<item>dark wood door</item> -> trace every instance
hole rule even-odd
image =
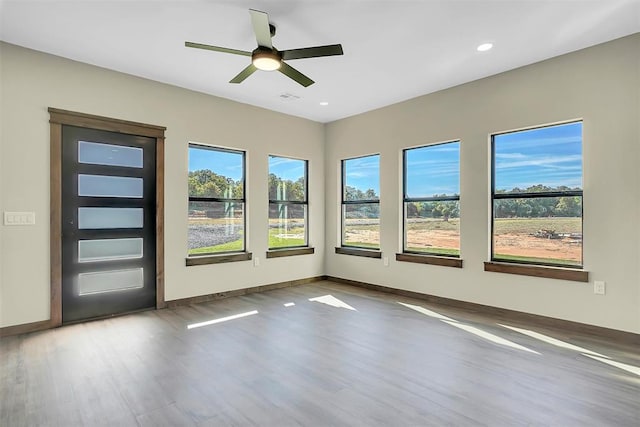
[[[156,301],[156,244],[155,240],[156,200],[155,176],[156,170],[155,138],[145,137],[64,125],[62,132],[62,322],[70,322],[101,317],[155,307]]]

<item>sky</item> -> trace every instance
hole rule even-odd
[[[540,184],[552,187],[563,185],[573,188],[577,187],[582,188],[582,122],[572,123],[498,135],[494,136],[495,162],[495,190],[510,190],[516,187],[524,189],[533,185]]]
[[[445,194],[449,196],[460,193],[459,177],[460,173],[459,161],[460,141],[453,142],[410,149],[405,151],[406,159],[406,168],[407,198],[429,197]]]
[[[189,172],[200,170],[208,169],[218,174],[232,179],[236,181],[242,179],[242,154],[234,152],[189,147]],[[269,172],[275,174],[285,180],[297,181],[299,178],[304,176],[304,170],[305,160],[300,160],[274,156],[269,156]]]
[[[283,157],[269,156],[269,173],[272,173],[284,180],[290,180],[294,182],[304,176],[305,172],[305,160],[292,159]]]
[[[356,188],[364,192],[369,189],[373,189],[376,195],[379,195],[380,174],[379,173],[380,155],[372,155],[370,156],[362,157],[344,160],[345,169],[346,185]]]
[[[565,124],[502,134],[494,136],[495,164],[495,190],[510,190],[516,187],[523,189],[538,184],[554,187],[562,185],[582,188],[582,122]],[[460,172],[459,159],[460,141],[406,150],[407,174],[407,196],[412,198],[433,196],[437,194],[460,194],[459,176]],[[209,169],[221,175],[237,180],[242,179],[242,155],[238,153],[189,147],[189,171]],[[346,184],[364,191],[372,188],[379,196],[380,178],[380,155],[373,155],[345,160]],[[283,179],[295,181],[304,175],[304,161],[281,157],[269,156],[269,172],[274,173]]]
[[[189,172],[208,169],[218,174],[237,181],[243,179],[243,169],[242,154],[237,152],[222,151],[218,150],[189,147]]]

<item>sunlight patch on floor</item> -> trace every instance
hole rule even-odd
[[[447,323],[458,328],[466,331],[487,340],[500,345],[507,346],[512,348],[529,352],[536,354],[540,354],[540,353],[505,339],[472,326],[456,322],[444,321]]]
[[[413,310],[431,317],[446,321],[454,322],[458,322],[455,320],[450,318],[433,311],[427,309],[416,305],[406,304],[407,303],[397,302],[400,304],[404,306]]]
[[[291,302],[287,302],[289,303],[284,303],[284,307],[288,307],[295,306],[295,303]]]
[[[582,354],[585,356],[590,358],[601,362],[618,368],[634,374],[640,376],[640,367],[638,367],[631,365],[600,357],[589,354]]]
[[[238,314],[221,318],[211,320],[203,322],[191,324],[187,326],[187,329],[191,329],[215,324],[224,322],[241,318],[253,315],[258,314],[257,309],[252,311]]]
[[[540,333],[525,329],[499,324],[499,326],[515,331],[528,336],[553,345],[559,347],[567,349],[576,351],[581,353],[588,354],[608,359],[609,357],[592,351],[557,339],[550,337]]]
[[[443,315],[420,306],[399,302],[397,302],[403,306],[428,316],[439,320],[452,326],[454,326],[465,331],[497,344],[524,351],[530,352],[536,354],[540,354],[540,353],[518,344],[472,326],[461,323],[456,320]]]
[[[309,301],[313,302],[317,302],[335,307],[340,308],[345,308],[350,310],[357,311],[357,310],[346,303],[331,295],[326,295],[320,297],[310,298]]]

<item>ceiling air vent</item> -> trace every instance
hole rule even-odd
[[[300,97],[296,95],[289,93],[284,93],[279,96],[281,100],[286,101],[294,101],[300,99]]]

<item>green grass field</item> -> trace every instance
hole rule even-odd
[[[521,256],[500,254],[496,253],[494,256],[494,260],[499,261],[525,262],[530,263],[543,264],[566,265],[580,265],[580,262],[568,259],[549,258],[545,258],[525,256]]]
[[[242,238],[234,241],[218,245],[213,246],[190,249],[188,253],[190,255],[198,255],[214,253],[228,252],[241,251],[243,250],[242,245],[243,243]]]
[[[212,254],[226,252],[233,252],[242,251],[242,238],[234,241],[218,245],[191,249],[188,253],[190,255],[195,255]],[[269,229],[269,249],[276,249],[288,247],[303,246],[305,245],[304,238],[282,238],[277,236],[283,233],[281,229]],[[287,234],[304,234],[304,228],[296,228],[288,231]]]
[[[446,248],[432,247],[427,248],[421,247],[407,247],[407,251],[423,253],[427,254],[457,256],[461,255],[459,249]]]
[[[298,246],[304,246],[305,244],[304,238],[294,237],[278,237],[282,234],[293,235],[304,235],[305,231],[304,228],[294,228],[287,230],[284,234],[282,229],[274,228],[270,228],[269,233],[269,249],[275,249]]]

